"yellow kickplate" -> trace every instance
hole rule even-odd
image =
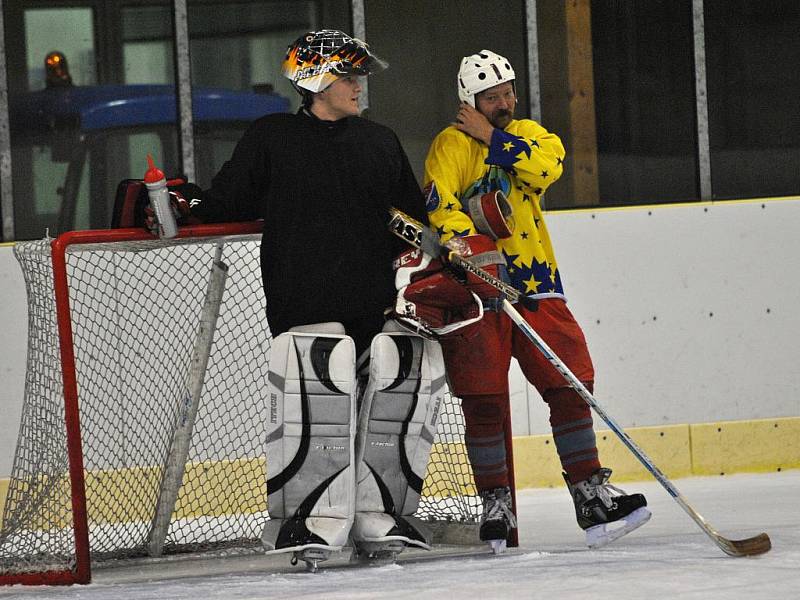
[[[800,417],[790,417],[747,421],[735,421],[690,425],[692,449],[693,474],[698,475],[728,474],[735,472],[765,472],[800,468]]]
[[[669,478],[741,472],[764,472],[800,468],[800,417],[656,427],[632,427],[627,433]],[[193,483],[183,486],[176,508],[176,517],[186,518],[198,513],[202,497],[207,512],[209,499],[213,515],[262,511],[266,503],[266,491],[263,486],[265,465],[263,458],[228,460],[189,464],[185,480]],[[152,506],[157,495],[160,469],[140,468],[86,472],[87,501],[95,519],[101,522],[115,522],[121,513],[119,504],[127,504],[138,519],[151,518],[140,509],[139,513],[131,507]],[[514,455],[516,487],[562,487],[561,468],[551,434],[514,437]],[[422,495],[438,497],[475,493],[471,471],[463,444],[434,444]],[[612,469],[614,482],[645,480],[652,477],[611,430],[598,430],[596,434],[601,464]],[[69,515],[69,495],[66,491],[58,495],[63,506],[50,506],[55,514]],[[0,520],[6,499],[9,482],[8,478],[0,478]],[[42,478],[27,484],[35,486],[49,483]],[[59,485],[68,485],[66,478]]]
[[[0,529],[2,528],[3,516],[9,482],[9,478],[0,478]]]
[[[671,478],[691,475],[691,462],[689,438],[689,429],[687,425],[672,425],[661,427],[644,427],[634,428],[626,432],[654,463]],[[534,487],[558,487],[564,484],[559,460],[551,435],[514,437],[515,480],[517,488]],[[643,480],[650,477],[649,473],[611,430],[600,430],[596,432],[599,455],[601,464],[613,470],[613,478],[615,482]]]
[[[689,429],[688,425],[670,425],[658,427],[638,427],[626,432],[653,463],[671,479],[692,475],[691,452]],[[613,481],[638,481],[650,479],[652,475],[614,433],[610,430],[599,430],[597,434],[598,449],[601,464],[613,470]]]
[[[516,436],[513,441],[515,485],[518,489],[533,487],[554,487],[563,485],[563,479],[561,473],[561,467],[553,441],[552,435]]]

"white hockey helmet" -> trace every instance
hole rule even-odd
[[[463,58],[458,73],[458,94],[460,100],[475,107],[475,94],[505,82],[511,82],[514,86],[515,75],[514,71],[507,59],[489,50],[483,49],[479,53]]]

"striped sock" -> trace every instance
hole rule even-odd
[[[465,418],[465,441],[468,455],[472,468],[476,486],[479,492],[510,485],[505,444],[504,424],[509,405],[508,395],[503,394],[462,396],[462,407]]]
[[[580,396],[572,388],[559,388],[545,391],[544,398],[550,408],[550,421],[556,447],[563,469],[572,482],[579,482],[588,478],[601,467],[596,446],[596,440],[590,408]]]
[[[504,434],[501,430],[498,434],[485,436],[465,436],[466,445],[477,489],[481,491],[488,490],[509,485],[506,460],[505,439]]]

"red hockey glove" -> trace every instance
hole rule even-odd
[[[477,322],[483,317],[483,308],[479,298],[472,293],[445,268],[440,259],[432,259],[415,248],[402,253],[395,261],[395,282],[398,293],[395,305],[388,310],[389,315],[411,329],[436,336],[443,336]]]
[[[456,254],[500,280],[506,278],[506,263],[504,258],[497,248],[494,241],[485,235],[479,234],[468,236],[451,238],[445,245],[450,249],[451,253]],[[502,293],[496,288],[475,275],[468,272],[461,272],[462,278],[469,289],[483,299],[498,298]],[[458,269],[457,265],[453,265],[454,269]]]
[[[501,190],[475,195],[466,200],[465,205],[472,220],[477,230],[495,240],[510,237],[514,229],[514,223],[511,205]]]

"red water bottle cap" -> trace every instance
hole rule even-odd
[[[163,172],[155,166],[153,159],[151,154],[147,154],[147,159],[149,167],[145,175],[144,179],[145,183],[150,183],[150,184],[165,180],[165,176]]]

